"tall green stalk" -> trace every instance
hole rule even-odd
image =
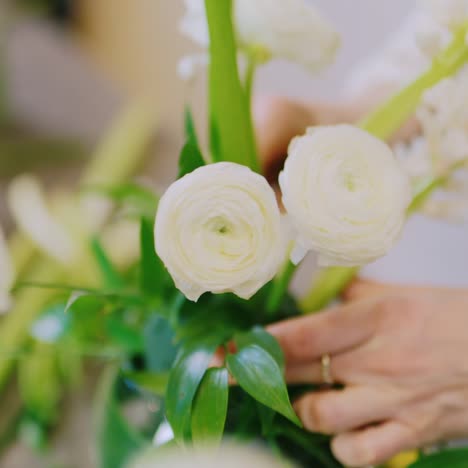
[[[425,91],[434,86],[441,80],[454,74],[468,61],[468,46],[466,42],[466,37],[468,33],[468,23],[455,32],[453,40],[446,50],[435,59],[430,69],[373,113],[360,124],[362,128],[384,140],[390,137],[413,115],[418,106]],[[359,272],[360,268],[332,267],[321,270],[314,280],[312,288],[300,301],[301,309],[306,313],[311,313],[319,310],[326,306],[343,291]],[[425,187],[424,191],[417,194],[410,208],[410,214],[436,189],[445,182],[447,175],[437,176]]]
[[[205,0],[210,36],[209,100],[210,110],[210,145],[213,161],[230,161],[245,165],[258,172],[260,171],[260,165],[258,159],[250,110],[240,78],[237,61],[237,49],[232,19],[232,0]]]

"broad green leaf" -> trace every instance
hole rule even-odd
[[[143,332],[145,344],[145,358],[146,368],[151,371],[157,373],[162,373],[167,372],[173,367],[178,351],[178,347],[175,342],[175,337],[174,332],[168,320],[164,318],[155,315],[148,320]]]
[[[262,348],[256,345],[250,345],[240,350],[235,354],[228,355],[226,360],[229,371],[239,384],[241,388],[259,402],[281,414],[295,424],[301,427],[301,424],[292,407],[289,398],[286,385],[280,368],[274,358],[266,351]]]
[[[251,345],[257,345],[269,353],[275,360],[282,371],[284,370],[284,354],[279,344],[276,339],[261,327],[254,327],[251,331],[239,334],[234,337],[234,340],[238,348],[241,349]]]
[[[95,414],[96,436],[98,463],[99,468],[121,468],[125,467],[130,459],[144,448],[146,444],[142,437],[132,428],[126,422],[120,412],[114,396],[114,388],[118,373],[117,369],[111,367],[105,372],[100,383],[95,403]]]
[[[169,373],[134,372],[125,372],[124,377],[129,380],[140,388],[161,397],[165,394],[169,378]]]
[[[462,448],[460,449],[456,449],[446,450],[436,454],[428,456],[424,456],[419,460],[410,466],[409,468],[464,468],[468,467],[468,448]]]
[[[266,437],[270,436],[273,431],[273,425],[276,414],[276,412],[270,408],[257,401],[257,409],[260,420],[262,431],[262,436]]]
[[[194,141],[188,140],[184,146],[181,152],[179,159],[179,169],[178,178],[181,178],[186,175],[192,172],[196,169],[205,165],[205,162],[198,146]]]
[[[260,170],[248,100],[240,80],[237,61],[237,51],[234,30],[232,20],[232,0],[205,0],[206,11],[209,25],[210,39],[210,68],[209,72],[210,116],[210,133],[216,132],[216,136],[211,135],[210,139],[212,156],[216,160],[230,161],[245,165],[256,171]],[[218,147],[213,147],[214,141]]]
[[[132,353],[141,352],[144,348],[145,345],[144,338],[139,331],[129,326],[121,320],[110,316],[106,321],[106,328],[107,334],[111,341],[127,352]]]
[[[135,212],[142,216],[152,219],[156,211],[159,199],[159,198],[152,190],[134,183],[129,182],[125,183],[107,186],[95,186],[85,187],[82,191],[101,194],[120,204],[128,206]]]
[[[193,401],[200,383],[207,369],[214,354],[216,346],[201,346],[185,349],[179,356],[171,373],[168,384],[166,395],[166,412],[168,420],[173,430],[176,440],[183,442],[188,436],[190,432],[191,410]]]
[[[100,271],[103,281],[105,287],[110,289],[114,289],[116,290],[122,288],[124,284],[123,280],[118,272],[114,267],[98,238],[94,237],[91,242],[91,249],[95,259],[99,267]]]
[[[161,297],[163,294],[168,274],[162,262],[156,254],[155,249],[153,226],[149,220],[142,217],[140,227],[140,242],[141,248],[140,281],[142,290],[149,295]]]
[[[228,371],[224,368],[214,368],[207,371],[198,389],[192,408],[192,437],[195,444],[220,443],[222,438],[227,414],[229,389],[228,378]]]

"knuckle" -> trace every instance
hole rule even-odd
[[[335,426],[335,421],[333,405],[331,404],[329,399],[325,396],[317,396],[309,400],[308,411],[311,425],[314,430],[324,434],[333,434]]]

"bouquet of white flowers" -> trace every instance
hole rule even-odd
[[[342,466],[331,454],[328,436],[305,432],[290,402],[313,387],[287,385],[284,378],[284,358],[281,348],[265,328],[273,322],[317,311],[333,301],[356,274],[359,268],[387,254],[398,239],[407,217],[417,210],[429,207],[433,191],[454,185],[454,173],[465,168],[468,161],[466,79],[468,21],[460,21],[445,27],[451,43],[436,53],[428,70],[357,125],[316,126],[292,140],[279,180],[281,207],[273,190],[261,173],[251,117],[251,92],[256,67],[275,57],[291,60],[315,71],[331,62],[340,40],[330,25],[304,0],[186,0],[187,12],[181,24],[182,31],[208,50],[202,63],[209,65],[209,149],[201,148],[190,109],[185,113],[186,141],[179,158],[179,177],[160,198],[144,187],[131,184],[93,187],[117,203],[128,205],[138,217],[140,229],[140,260],[121,272],[108,256],[101,238],[93,236],[92,251],[102,279],[99,287],[53,286],[74,292],[63,302],[43,310],[34,327],[36,341],[44,340],[44,322],[56,324],[59,332],[45,341],[71,344],[85,350],[93,346],[112,353],[117,362],[104,375],[97,405],[100,466],[106,468],[124,467],[138,456],[132,466],[189,466],[186,458],[179,465],[168,461],[164,447],[214,446],[226,437],[248,443],[261,440],[281,462],[289,459],[301,466],[331,468]],[[27,188],[24,180],[11,189],[10,204],[19,225],[38,243],[64,262],[78,266],[83,251],[56,252],[61,231],[48,220],[51,235],[45,237],[29,223],[22,223],[20,203]],[[322,269],[305,297],[295,298],[287,290],[298,265],[309,251],[317,252]],[[408,146],[391,147],[385,141],[417,111],[422,123],[422,134]],[[9,306],[13,273],[0,235],[0,310]],[[132,428],[119,411],[120,403],[142,397],[149,406],[145,423]],[[447,467],[457,454],[451,453],[433,458],[431,467]],[[464,92],[464,105],[445,107],[444,96],[451,95],[453,100]],[[185,76],[191,75],[200,55],[180,66]],[[417,173],[406,170],[414,159],[425,162]],[[35,369],[22,369],[22,381],[31,383]],[[255,466],[255,457],[244,466]]]

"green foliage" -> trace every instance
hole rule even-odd
[[[210,106],[210,140],[212,157],[216,161],[231,161],[248,166],[256,171],[260,170],[250,113],[248,98],[242,86],[239,76],[236,44],[232,20],[232,0],[205,0],[210,36],[210,59],[209,82]]]
[[[256,345],[250,345],[240,349],[238,353],[229,355],[226,360],[229,371],[239,384],[245,391],[259,402],[281,414],[294,423],[301,427],[301,424],[290,403],[286,385],[283,378],[281,370],[274,358],[266,351],[262,348]]]
[[[115,384],[118,373],[115,368],[109,368],[103,376],[95,403],[96,412],[95,417],[97,443],[98,465],[101,468],[123,468],[132,456],[140,451],[147,445],[139,434],[129,426],[122,416],[115,399]]]
[[[145,361],[146,367],[150,372],[161,373],[168,372],[172,367],[175,361],[179,348],[175,341],[175,334],[167,319],[156,315],[152,315],[147,322],[143,332],[145,344]]]
[[[114,290],[122,288],[124,284],[123,280],[120,275],[114,267],[98,238],[94,237],[91,241],[91,249],[97,264],[101,273],[104,287]]]
[[[409,468],[466,468],[468,465],[468,448],[462,448],[447,450],[428,456],[424,456],[419,460],[410,466]]]
[[[126,380],[127,379],[137,386],[142,390],[149,392],[159,397],[163,397],[166,391],[169,377],[169,373],[136,372],[126,372],[123,374]]]
[[[159,197],[151,190],[141,185],[131,182],[123,183],[105,186],[98,185],[86,186],[82,189],[84,193],[95,193],[106,197],[118,204],[126,208],[137,218],[146,217],[150,219],[154,218],[159,200]]]
[[[34,419],[42,424],[47,425],[55,422],[59,414],[59,404],[62,397],[62,390],[61,379],[57,359],[57,349],[48,344],[42,343],[35,343],[33,351],[28,358],[20,361],[18,369],[18,381],[20,393],[28,412]]]
[[[262,328],[257,326],[248,332],[238,334],[233,338],[238,348],[241,349],[251,345],[256,345],[262,348],[273,357],[281,370],[283,371],[285,363],[284,356],[281,348],[276,339]]]
[[[162,297],[168,280],[168,274],[162,262],[156,254],[155,249],[153,226],[151,222],[146,218],[142,218],[140,225],[140,239],[141,251],[140,274],[141,290],[148,295]]]
[[[198,388],[214,354],[216,346],[199,344],[193,346],[187,347],[181,352],[171,372],[166,393],[166,412],[168,420],[173,430],[176,440],[182,442],[190,437],[191,413],[192,404]]]
[[[207,371],[198,389],[192,408],[192,419],[191,423],[192,437],[195,444],[200,445],[211,443],[220,443],[222,438],[228,409],[228,371],[224,368],[212,368]]]
[[[199,148],[198,148],[197,144],[190,140],[187,141],[182,150],[179,159],[179,169],[178,178],[181,178],[186,175],[192,172],[196,169],[205,165],[205,162]]]

